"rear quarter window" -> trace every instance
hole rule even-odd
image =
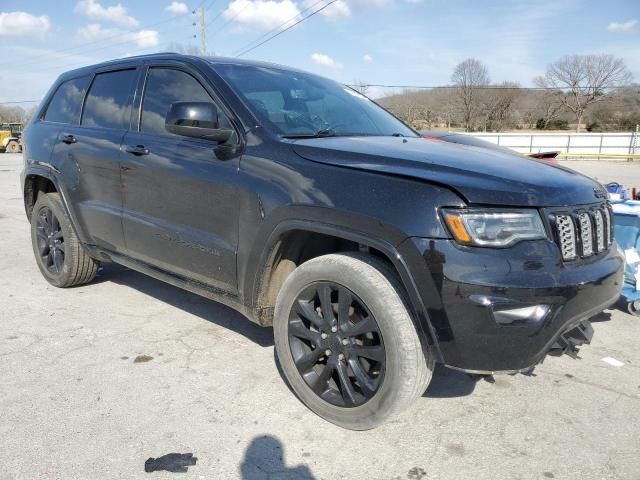
[[[85,95],[90,81],[90,77],[86,76],[63,82],[58,88],[54,94],[47,108],[44,118],[45,121],[67,124],[77,125],[79,123],[82,104]]]
[[[131,103],[138,72],[134,69],[96,74],[85,103],[81,124],[85,126],[115,129],[128,129],[130,121]]]

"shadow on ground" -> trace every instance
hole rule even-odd
[[[109,281],[121,285],[133,288],[160,301],[210,322],[238,333],[262,347],[273,346],[273,332],[271,328],[260,327],[236,311],[219,303],[189,292],[146,275],[116,264],[106,264],[100,272],[95,282]]]
[[[312,480],[316,479],[306,465],[301,465],[293,467],[286,467],[284,460],[284,448],[281,442],[273,436],[266,435],[253,439],[247,449],[240,467],[241,478],[244,480],[254,480],[268,478],[297,479]]]
[[[428,398],[447,398],[460,397],[470,395],[474,390],[478,380],[466,373],[448,368],[438,363],[434,370],[432,379],[430,385],[422,396]]]
[[[221,304],[184,290],[130,269],[116,264],[106,264],[99,274],[97,282],[108,281],[133,288],[143,293],[205,320],[236,332],[263,347],[273,346],[273,329],[258,326],[234,310]],[[423,396],[429,398],[449,398],[469,395],[474,391],[477,380],[465,373],[450,369],[440,365],[436,365],[431,383]],[[276,358],[279,373],[284,378],[283,373]]]

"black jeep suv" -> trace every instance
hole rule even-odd
[[[65,73],[53,86],[24,134],[24,199],[37,263],[44,277],[55,286],[68,287],[92,281],[101,262],[112,261],[229,305],[260,325],[273,326],[278,359],[293,390],[308,407],[327,420],[350,429],[369,429],[406,407],[426,390],[435,363],[477,374],[528,371],[550,352],[575,351],[576,345],[589,341],[592,332],[586,319],[615,302],[621,285],[623,261],[612,238],[612,216],[601,186],[576,172],[516,155],[468,146],[429,142],[373,102],[341,84],[291,68],[232,59],[160,54],[114,61]]]

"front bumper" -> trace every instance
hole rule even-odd
[[[571,331],[585,320],[613,304],[619,296],[623,281],[623,260],[614,244],[609,250],[589,259],[563,264],[556,246],[551,241],[528,241],[507,249],[495,249],[457,246],[452,240],[412,238],[400,244],[400,252],[408,265],[428,314],[429,328],[435,337],[439,358],[448,366],[473,373],[490,373],[524,371],[539,363],[549,351],[558,347]]]

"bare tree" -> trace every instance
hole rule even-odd
[[[480,107],[479,87],[484,87],[488,85],[490,81],[487,69],[481,62],[473,58],[469,58],[457,65],[452,75],[451,80],[456,87],[457,97],[461,104],[463,112],[463,124],[468,132],[472,127],[473,121]]]
[[[556,89],[550,87],[545,77],[536,77],[534,80],[534,85],[538,88],[544,89],[540,92],[535,92],[536,96],[536,102],[537,112],[539,116],[538,119],[542,119],[544,127],[547,125],[553,120],[557,118],[562,112],[566,110],[565,101],[565,95],[562,90]]]
[[[488,129],[500,132],[508,125],[513,122],[514,106],[521,93],[519,84],[512,82],[503,82],[502,84],[496,85],[492,88],[484,90],[481,94],[482,104],[482,111],[484,115],[484,131]]]
[[[621,59],[609,54],[600,54],[596,55],[578,55],[566,56],[548,66],[545,76],[540,79],[540,85],[550,89],[567,91],[558,97],[564,106],[574,114],[577,122],[576,132],[579,132],[581,123],[586,110],[591,104],[604,100],[609,96],[611,88],[627,84],[631,81],[632,76]]]
[[[361,94],[365,96],[368,94],[370,87],[365,81],[359,80],[355,80],[351,86],[350,84],[351,88],[352,88]]]
[[[29,119],[32,114],[32,112],[30,116],[29,112],[20,106],[12,106],[0,105],[0,122],[3,123],[25,123]]]
[[[203,54],[200,48],[194,45],[187,45],[175,42],[171,42],[168,47],[168,50],[172,52],[195,56],[215,56],[217,53],[209,51]]]

